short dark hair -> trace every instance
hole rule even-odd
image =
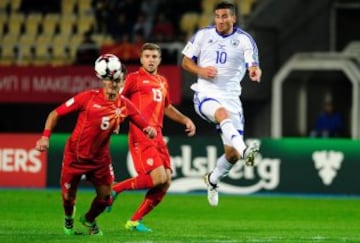
[[[161,57],[161,50],[160,46],[154,43],[144,43],[141,49],[141,53],[143,53],[143,51],[148,50],[157,50],[159,53]]]
[[[123,63],[121,63],[121,72],[123,73],[124,77],[125,78],[127,74],[127,69],[125,64]]]
[[[221,2],[215,5],[214,10],[214,12],[219,9],[229,9],[231,13],[235,15],[236,14],[236,10],[235,5],[229,2],[224,1],[222,2]]]

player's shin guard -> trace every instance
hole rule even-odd
[[[162,188],[156,187],[151,189],[147,192],[147,193],[143,202],[142,203],[131,218],[132,221],[140,220],[146,215],[150,212],[161,202],[164,197],[166,193],[166,191]]]

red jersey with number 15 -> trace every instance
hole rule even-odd
[[[78,111],[79,113],[76,125],[72,133],[67,142],[65,153],[70,153],[78,160],[91,161],[96,163],[100,163],[103,161],[110,161],[110,156],[109,145],[111,134],[115,132],[118,132],[120,124],[127,116],[136,124],[142,128],[147,126],[146,122],[131,102],[123,96],[118,96],[116,100],[112,101],[105,99],[104,93],[103,89],[97,89],[82,92],[73,97],[55,109],[58,115],[62,116],[72,112]]]
[[[163,76],[156,74],[151,74],[147,72],[141,67],[137,72],[130,73],[127,77],[123,88],[121,92],[123,95],[130,99],[139,110],[149,124],[150,125],[161,129],[163,125],[164,110],[171,102],[169,98],[168,83],[167,79]],[[134,125],[130,124],[130,128]]]

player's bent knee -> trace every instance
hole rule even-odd
[[[111,206],[113,202],[113,199],[112,195],[108,195],[104,201],[104,204],[107,206]]]

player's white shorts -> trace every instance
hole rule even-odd
[[[238,130],[240,135],[243,135],[244,131],[244,124],[245,120],[244,119],[242,105],[240,100],[238,97],[232,98],[225,98],[227,99],[216,97],[212,97],[207,95],[203,93],[195,92],[194,97],[194,107],[197,114],[205,120],[211,123],[216,124],[218,130],[220,130],[214,116],[217,109],[223,107],[228,111],[231,120],[236,130]],[[226,141],[222,135],[223,144],[231,145],[231,141]]]

